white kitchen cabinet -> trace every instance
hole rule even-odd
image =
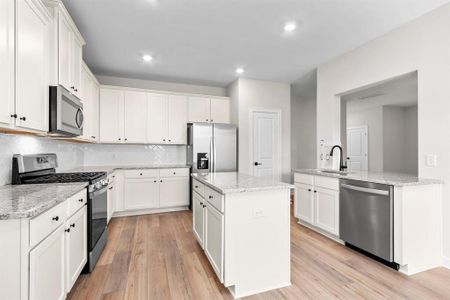
[[[192,202],[193,208],[192,206],[193,214],[193,231],[202,249],[204,248],[204,242],[205,236],[204,237],[205,230],[204,232],[205,224],[205,211],[206,205],[204,202],[203,198],[194,191],[192,191],[193,203]]]
[[[170,95],[168,98],[168,144],[187,144],[187,97],[179,95]]]
[[[296,192],[295,211],[295,216],[301,220],[312,224],[314,221],[314,198],[313,187],[309,185],[301,184],[296,183]]]
[[[160,207],[170,207],[189,206],[189,193],[185,192],[189,190],[189,177],[165,177],[160,179]]]
[[[159,181],[157,177],[152,178],[125,178],[124,189],[124,210],[136,210],[158,208],[159,206]]]
[[[326,231],[335,235],[339,235],[339,191],[323,188],[316,187],[314,192],[315,196],[315,201],[314,205],[315,209],[314,225],[325,231]]]
[[[124,91],[124,142],[133,143],[145,143],[147,138],[146,131],[147,105],[147,97],[146,93],[142,92],[128,91]]]
[[[100,90],[100,141],[104,143],[118,143],[122,142],[123,130],[123,100],[124,94],[122,90],[102,88]]]
[[[197,122],[224,123],[230,123],[230,103],[229,99],[223,98],[196,97],[195,97],[188,97],[188,122],[192,123]]]
[[[82,52],[83,42],[80,41],[72,31],[71,48],[71,64],[70,68],[71,72],[73,89],[72,93],[80,98],[82,93],[81,79],[82,59]]]
[[[82,138],[89,141],[94,142],[98,141],[99,134],[98,130],[99,130],[99,86],[97,81],[87,66],[83,62],[82,73],[81,71],[82,77],[82,97],[84,117],[83,134]]]
[[[148,93],[147,96],[147,142],[156,144],[165,143],[168,135],[167,120],[168,111],[167,102],[167,95],[161,94],[154,94]]]
[[[39,0],[24,0],[22,1],[16,1],[16,32],[15,36],[16,40],[15,57],[16,68],[15,85],[15,104],[17,117],[16,122],[17,127],[40,131],[48,132],[49,90],[49,60],[48,53],[50,16],[47,10]]]
[[[108,224],[115,210],[115,206],[117,194],[115,181],[116,176],[115,172],[109,176],[108,177],[108,182],[107,201],[108,201],[107,206],[107,222]]]
[[[207,201],[206,205],[205,230],[205,245],[204,247],[206,255],[212,266],[221,283],[223,282],[224,242],[224,215],[211,205]]]
[[[210,98],[206,97],[189,97],[188,100],[188,121],[193,123],[196,122],[210,122],[210,117],[211,103]]]
[[[14,39],[14,0],[2,0],[0,3],[0,66],[2,66],[0,69],[0,127],[12,127],[14,124],[14,115],[15,111],[14,106]]]
[[[79,210],[71,217],[67,220],[65,228],[65,244],[66,276],[66,292],[69,293],[87,261],[87,207],[83,205],[83,208]]]
[[[216,123],[230,123],[230,102],[228,99],[224,99],[212,98],[211,101],[210,109],[211,113],[210,114],[210,118],[211,122]]]
[[[29,253],[29,265],[29,293],[30,299],[64,299],[66,294],[65,285],[65,247],[64,226],[61,226],[56,230]]]

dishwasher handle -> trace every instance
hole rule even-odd
[[[343,188],[358,191],[373,194],[387,196],[389,196],[389,191],[363,187],[346,184],[343,184],[342,182],[341,187]]]

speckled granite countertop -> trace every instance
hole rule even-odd
[[[69,172],[106,172],[108,175],[118,169],[123,170],[146,169],[158,169],[181,168],[190,168],[190,166],[185,164],[154,164],[152,165],[122,165],[100,166],[81,166],[74,169],[69,170]]]
[[[196,179],[215,190],[223,194],[247,192],[281,189],[290,189],[295,187],[293,185],[277,181],[263,177],[257,177],[241,173],[233,172],[223,172],[219,173],[195,173],[190,175]]]
[[[441,180],[437,179],[428,179],[415,177],[407,174],[403,174],[383,172],[348,171],[347,175],[340,174],[328,173],[324,173],[323,170],[317,169],[301,169],[297,170],[294,170],[294,173],[300,173],[305,174],[322,176],[343,179],[347,179],[391,185],[396,186],[409,186],[420,185],[441,184],[445,183]]]
[[[87,187],[88,183],[56,183],[54,184],[33,184],[0,186],[0,220],[27,218],[31,218],[36,216],[64,201]]]

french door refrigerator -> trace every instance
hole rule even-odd
[[[237,127],[230,124],[193,123],[188,125],[188,135],[187,160],[191,167],[191,173],[224,172],[233,172],[237,171]]]

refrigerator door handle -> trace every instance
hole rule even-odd
[[[211,135],[210,142],[210,171],[213,172],[214,172],[214,153],[213,155],[214,151],[213,138]]]
[[[214,163],[213,168],[213,172],[216,172],[216,167],[215,163],[216,159],[216,140],[214,135],[213,138],[213,144],[212,142],[213,146],[213,150],[212,155],[213,153],[213,161]]]

